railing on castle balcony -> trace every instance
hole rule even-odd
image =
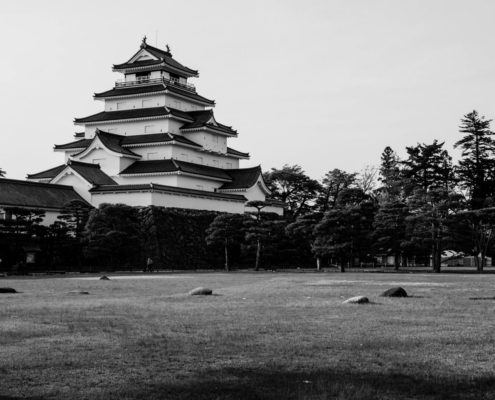
[[[189,83],[182,83],[177,79],[173,77],[169,78],[163,77],[155,78],[143,77],[139,77],[134,80],[129,80],[119,79],[116,83],[116,87],[126,87],[142,85],[146,85],[163,83],[171,85],[176,86],[182,89],[194,92],[196,92],[196,89],[194,85]]]

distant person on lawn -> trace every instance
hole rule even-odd
[[[147,268],[148,272],[153,272],[153,260],[150,258],[148,258],[147,263]]]

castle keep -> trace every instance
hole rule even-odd
[[[104,103],[104,111],[90,116],[75,119],[75,124],[83,128],[70,143],[55,146],[53,151],[65,153],[65,163],[49,170],[28,175],[27,181],[71,186],[84,199],[96,207],[102,203],[123,203],[134,206],[146,206],[150,205],[241,213],[246,211],[245,203],[251,200],[265,200],[271,195],[263,180],[261,167],[240,168],[240,160],[249,159],[250,154],[230,147],[228,141],[238,136],[238,131],[216,120],[213,110],[216,102],[198,94],[195,87],[189,80],[199,76],[198,71],[188,68],[174,59],[169,48],[162,50],[148,44],[144,38],[139,49],[126,63],[113,65],[113,71],[123,74],[123,78],[117,81],[111,90],[95,94],[94,99]],[[271,199],[272,205],[264,210],[282,214],[284,203]]]

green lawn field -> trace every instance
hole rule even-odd
[[[0,399],[367,399],[495,399],[495,275],[322,273],[234,273],[188,273],[108,275],[111,280],[101,281],[95,276],[0,278],[0,287],[11,287],[22,293],[0,295]],[[411,297],[404,299],[381,298],[380,293],[393,286],[402,286]],[[369,297],[371,305],[343,305],[342,301],[357,294]],[[214,296],[188,296],[187,292],[200,285],[214,290]],[[86,290],[90,295],[69,294],[75,290]]]

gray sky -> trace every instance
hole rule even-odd
[[[103,110],[103,104],[92,99],[93,93],[108,90],[121,75],[111,71],[112,64],[125,62],[137,51],[143,35],[153,45],[158,30],[158,48],[170,44],[174,58],[189,67],[200,71],[200,78],[192,79],[200,94],[217,101],[216,120],[239,130],[239,138],[229,140],[229,146],[251,154],[251,161],[241,161],[241,168],[261,164],[264,170],[289,164],[299,164],[312,178],[319,179],[329,170],[339,168],[350,172],[358,171],[368,164],[378,164],[382,150],[388,145],[403,155],[405,147],[419,142],[444,141],[453,155],[452,144],[461,137],[458,128],[460,118],[474,109],[489,118],[494,118],[495,60],[493,49],[495,1],[394,0],[390,1],[319,1],[219,1],[212,0],[166,1],[51,1],[7,2],[1,6],[0,23],[2,58],[0,65],[0,85],[1,127],[0,166],[10,178],[24,179],[27,173],[35,173],[63,163],[63,154],[52,152],[53,145],[73,141],[73,133],[82,129],[73,125],[73,117],[84,117]]]

